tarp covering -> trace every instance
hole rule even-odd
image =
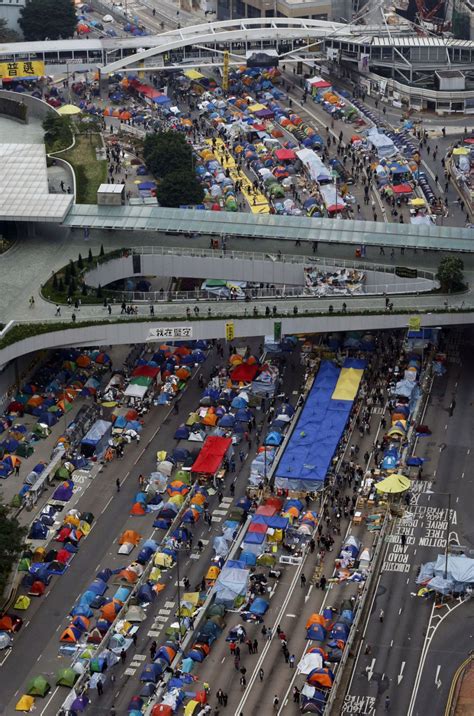
[[[226,604],[233,606],[235,598],[241,595],[245,595],[249,576],[249,570],[236,568],[229,568],[225,567],[220,574],[215,586],[216,598],[216,604]]]
[[[342,370],[330,361],[323,361],[315,381],[308,396],[295,428],[286,447],[275,474],[275,483],[278,488],[300,490],[319,489],[323,482],[352,408],[352,400],[332,400]],[[366,366],[364,361],[353,359],[345,359],[344,368],[360,371]]]
[[[342,368],[339,378],[332,396],[332,400],[342,400],[346,401],[348,400],[353,401],[357,394],[363,373],[363,369],[349,368]]]
[[[448,555],[448,578],[452,578],[455,582],[464,583],[474,583],[474,559],[469,558],[464,555]],[[435,576],[444,576],[446,562],[445,555],[438,555],[434,568]]]
[[[201,450],[191,469],[194,472],[212,475],[219,469],[226,453],[232,444],[233,439],[215,436],[208,436],[204,442]]]

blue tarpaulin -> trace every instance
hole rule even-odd
[[[275,483],[278,488],[297,490],[316,490],[321,488],[349,416],[353,404],[353,400],[333,400],[332,396],[338,382],[341,370],[331,361],[323,361],[314,383],[275,473]],[[344,364],[345,368],[363,369],[366,365],[363,360],[347,359]]]

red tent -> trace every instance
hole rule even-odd
[[[152,366],[145,365],[141,365],[133,370],[132,376],[142,376],[146,377],[155,378],[158,374],[161,368]]]
[[[247,363],[243,363],[238,365],[230,372],[230,376],[233,382],[251,382],[255,377],[259,371],[259,365],[255,363],[250,365]]]
[[[311,83],[311,86],[320,89],[325,89],[331,87],[330,83],[324,80],[321,80]]]
[[[192,466],[192,471],[209,475],[214,475],[221,466],[225,455],[232,443],[233,439],[215,436],[208,436],[205,440],[202,448],[196,460]]]
[[[289,149],[280,149],[275,151],[275,155],[279,161],[291,161],[296,159],[296,156],[293,150]]]
[[[275,515],[277,513],[277,509],[274,507],[270,505],[265,505],[258,507],[255,514],[266,516],[270,517]]]
[[[410,184],[404,183],[397,185],[392,185],[392,189],[394,194],[410,194],[414,191]]]

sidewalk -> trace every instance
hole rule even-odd
[[[452,689],[448,702],[446,712],[453,716],[471,716],[474,712],[474,662],[470,657],[461,667],[461,671],[456,673],[453,680]]]

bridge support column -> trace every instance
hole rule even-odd
[[[99,72],[99,86],[100,98],[106,100],[108,99],[108,77],[105,75]]]

